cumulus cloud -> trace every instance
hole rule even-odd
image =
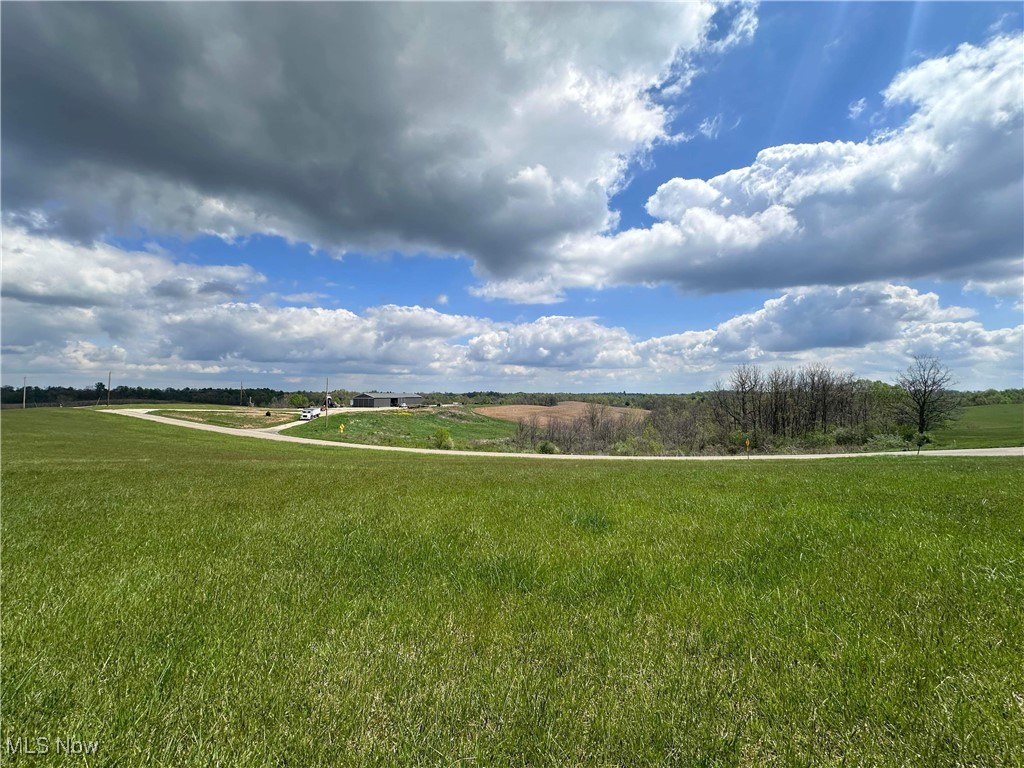
[[[212,233],[227,238],[270,233],[338,252],[355,249],[468,254],[488,273],[510,276],[525,265],[540,263],[551,248],[570,234],[601,232],[616,221],[607,204],[630,160],[668,137],[671,112],[652,95],[657,89],[685,82],[691,57],[718,53],[752,36],[757,17],[753,5],[675,4],[181,4],[21,4],[4,10],[2,65],[5,108],[3,193],[7,222],[85,242],[110,231]]]
[[[170,314],[163,319],[158,346],[158,357],[204,362],[249,362],[264,366],[279,364],[295,366],[305,369],[329,366],[330,371],[356,373],[419,370],[426,375],[431,371],[441,371],[457,357],[457,352],[449,342],[464,334],[487,327],[489,323],[469,317],[443,314],[419,307],[387,306],[372,308],[361,316],[346,310],[298,307],[269,307],[253,303],[226,303]]]
[[[901,327],[919,323],[956,322],[972,317],[975,311],[960,307],[941,308],[936,294],[919,292],[908,287],[885,284],[875,284],[833,289],[798,289],[766,302],[760,310],[733,318],[718,326],[712,341],[714,348],[724,353],[737,353],[759,357],[766,353],[785,353],[826,348],[857,348],[897,338]]]
[[[499,281],[493,281],[477,286],[471,286],[467,289],[471,295],[488,300],[501,299],[524,304],[555,304],[564,301],[565,297],[563,290],[556,277],[551,275],[534,280],[523,280],[511,279]]]
[[[761,151],[753,164],[710,179],[672,179],[663,184],[647,202],[647,211],[659,220],[652,225],[612,234],[572,236],[564,241],[543,271],[528,269],[482,288],[488,296],[520,300],[519,286],[547,280],[547,296],[566,288],[667,282],[689,290],[708,292],[746,288],[782,288],[799,285],[843,285],[875,280],[928,278],[998,281],[1020,274],[1024,243],[1024,113],[1022,64],[1024,37],[998,36],[983,46],[964,45],[947,57],[925,61],[897,76],[883,94],[887,106],[905,105],[914,111],[901,127],[863,141],[775,146]]]
[[[359,312],[310,306],[277,306],[239,299],[220,284],[258,291],[264,277],[247,267],[177,265],[167,257],[123,251],[107,245],[77,246],[49,237],[5,229],[2,342],[5,369],[64,377],[116,370],[119,375],[168,384],[256,374],[267,380],[341,375],[354,386],[403,386],[450,389],[502,386],[515,379],[522,388],[561,391],[572,388],[683,391],[705,388],[739,362],[754,361],[769,365],[824,361],[869,377],[890,378],[910,354],[936,353],[954,367],[965,387],[1020,380],[1023,326],[988,330],[967,308],[942,305],[937,295],[890,283],[792,289],[714,327],[642,339],[623,328],[607,325],[597,318],[553,314],[508,323],[418,306],[382,305]]]
[[[166,257],[144,252],[130,252],[102,243],[82,247],[54,237],[33,235],[20,228],[3,228],[4,263],[2,297],[27,303],[66,307],[142,307],[158,305],[165,301],[200,303],[238,297],[265,281],[265,277],[248,266],[207,266],[177,263]]]
[[[594,319],[557,316],[546,316],[532,322],[488,331],[471,339],[469,343],[469,356],[471,360],[535,368],[554,368],[572,370],[599,368],[632,368],[642,365],[642,359],[635,353],[630,335],[623,328],[608,328],[597,323]]]
[[[5,365],[12,360],[11,354],[32,354],[70,344],[68,358],[72,367],[93,355],[93,347],[79,343],[101,335],[124,344],[129,339],[152,338],[162,313],[173,309],[184,309],[240,298],[258,289],[266,281],[264,276],[248,266],[213,265],[209,266],[177,263],[167,257],[144,252],[130,252],[102,243],[85,246],[75,245],[56,237],[33,235],[19,228],[3,228],[2,337]]]

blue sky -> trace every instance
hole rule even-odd
[[[3,32],[4,166],[3,383],[86,384],[109,370],[125,384],[314,386],[326,376],[348,389],[587,391],[689,391],[706,388],[737,364],[794,365],[823,361],[862,376],[891,380],[913,354],[936,354],[953,368],[963,388],[1021,386],[1022,363],[1022,15],[1019,3],[521,4],[192,6],[5,6]]]

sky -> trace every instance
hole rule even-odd
[[[915,355],[934,355],[951,368],[960,389],[1020,387],[1024,381],[1024,42],[1020,3],[528,3],[3,3],[2,92],[0,375],[4,384],[87,386],[112,374],[114,385],[310,388],[399,391],[691,392],[709,388],[740,364],[793,367],[816,362],[890,383]]]

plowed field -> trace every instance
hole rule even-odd
[[[551,420],[568,421],[587,416],[589,403],[574,401],[563,401],[554,406],[522,405],[480,407],[475,409],[477,413],[494,418],[516,422],[521,420],[529,421],[535,417],[540,426],[546,426]],[[637,408],[599,406],[608,417],[617,418],[646,416],[650,411]]]

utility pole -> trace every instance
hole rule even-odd
[[[27,377],[23,377],[23,409],[27,408],[26,407],[27,380]]]
[[[325,377],[325,409],[329,416],[329,377]]]
[[[112,372],[108,371],[107,397],[107,406],[109,409],[110,403],[110,389]]]
[[[244,380],[240,382],[240,395],[239,404],[241,408],[243,405],[243,396]]]

